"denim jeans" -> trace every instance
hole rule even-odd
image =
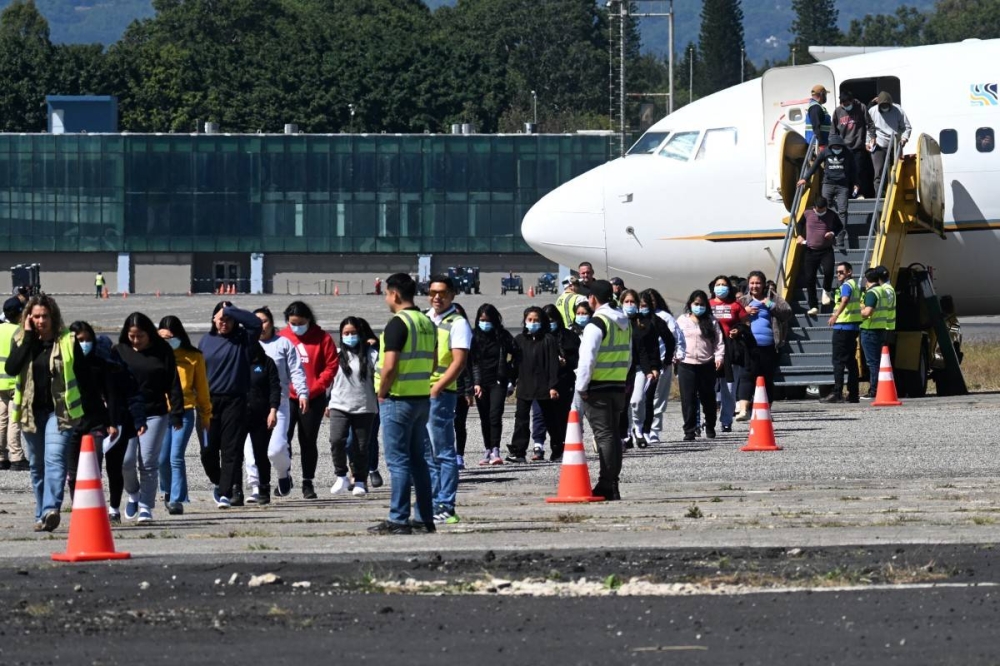
[[[881,329],[862,329],[860,335],[861,346],[870,375],[869,380],[870,392],[874,393],[877,386],[880,366],[882,348],[885,343],[885,330]]]
[[[170,430],[169,416],[149,416],[147,420],[147,432],[129,440],[123,463],[123,473],[125,484],[125,490],[131,496],[138,494],[139,508],[152,509],[155,503],[160,452],[164,442],[165,431]]]
[[[159,457],[159,483],[161,492],[169,493],[169,502],[189,502],[185,457],[186,448],[194,428],[196,416],[196,412],[194,408],[183,411],[183,427],[178,431],[171,428],[166,429]]]
[[[727,382],[725,377],[718,377],[716,380],[717,395],[721,406],[719,417],[719,422],[724,426],[731,426],[733,422],[735,413],[735,388],[734,383]]]
[[[457,393],[443,392],[436,398],[431,398],[425,443],[425,453],[430,473],[435,511],[443,509],[454,513],[458,483],[458,473],[455,443],[456,438],[454,426]]]
[[[63,499],[66,479],[66,459],[67,451],[72,435],[72,429],[59,430],[57,416],[53,413],[44,414],[36,412],[34,416],[35,420],[36,432],[32,433],[22,432],[26,445],[30,469],[30,475],[36,501],[35,516],[36,522],[48,511],[60,511]]]
[[[433,499],[430,476],[424,450],[424,445],[430,406],[430,399],[414,399],[408,400],[388,398],[380,406],[385,461],[391,478],[391,491],[389,521],[396,523],[408,523],[411,511],[411,485],[416,495],[415,520],[426,523],[433,520]]]

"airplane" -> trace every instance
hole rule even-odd
[[[951,293],[960,315],[1000,314],[1000,293],[995,262],[1000,253],[1000,151],[994,151],[994,129],[1000,130],[999,74],[994,63],[1000,59],[1000,39],[972,39],[957,43],[896,49],[845,57],[818,64],[769,70],[765,75],[695,101],[653,124],[626,154],[565,183],[542,198],[524,215],[521,230],[526,243],[544,257],[575,269],[581,261],[591,261],[598,276],[621,276],[629,287],[656,286],[671,303],[684,304],[693,289],[704,289],[716,275],[744,275],[760,269],[771,279],[777,274],[786,230],[787,211],[780,196],[781,140],[787,131],[805,135],[806,111],[812,86],[822,83],[830,92],[826,106],[832,115],[840,91],[849,90],[865,103],[886,89],[907,114],[914,132],[904,152],[911,153],[921,132],[941,143],[945,193],[945,241],[933,234],[908,234],[901,265],[917,262],[933,267],[937,294]],[[991,141],[988,153],[980,140],[988,135]]]

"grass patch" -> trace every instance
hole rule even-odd
[[[696,504],[692,504],[687,510],[685,514],[685,518],[698,519],[703,518],[704,516],[701,510]]]
[[[992,525],[997,522],[995,518],[991,516],[975,516],[972,518],[972,522],[977,525]]]
[[[264,543],[253,543],[247,545],[247,550],[252,551],[277,551],[280,549],[276,546],[274,546]]]
[[[251,528],[253,529],[239,530],[232,530],[227,533],[228,538],[270,538],[274,537],[274,534],[258,528]]]
[[[841,496],[839,499],[846,502],[851,501],[860,501],[863,499],[859,496]]]
[[[564,513],[556,515],[556,522],[566,524],[573,524],[583,522],[588,518],[582,514]]]
[[[50,604],[37,603],[29,604],[23,608],[24,613],[31,617],[35,618],[50,617],[53,613],[53,609]]]
[[[611,574],[605,578],[604,583],[604,587],[610,590],[616,590],[620,588],[623,584],[623,580],[619,576],[615,574]]]
[[[969,391],[995,391],[1000,390],[1000,378],[995,369],[1000,366],[1000,345],[995,343],[979,342],[963,342],[962,349],[964,356],[961,368]]]
[[[715,503],[720,503],[723,501],[721,497],[715,496],[710,499],[710,502]]]
[[[743,488],[735,486],[731,484],[726,484],[719,486],[718,491],[742,491]]]

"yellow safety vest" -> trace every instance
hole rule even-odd
[[[105,278],[103,274],[99,274],[95,276],[95,286],[104,286],[105,282]]]
[[[436,384],[441,378],[450,366],[454,359],[450,342],[450,335],[453,322],[461,317],[457,311],[453,311],[444,317],[437,327],[436,366],[430,377],[430,386]],[[446,387],[446,391],[457,391],[457,378]]]
[[[880,330],[884,328],[879,317],[879,313],[882,294],[881,285],[875,285],[868,288],[865,293],[873,293],[876,297],[876,304],[870,317],[863,320],[860,326],[861,330]]]
[[[563,320],[564,326],[568,328],[575,322],[575,312],[578,294],[571,292],[565,292],[556,299],[555,306],[559,312]]]
[[[82,403],[82,398],[74,371],[74,355],[75,336],[71,331],[64,330],[59,336],[58,345],[62,366],[65,389],[64,399],[69,417],[73,420],[77,420],[83,417],[84,413]],[[14,394],[11,407],[12,419],[16,422],[20,422],[23,409],[23,393],[25,377],[32,371],[30,363],[26,363],[16,380]],[[58,396],[53,395],[54,403],[58,400]]]
[[[430,393],[430,378],[435,366],[436,333],[434,324],[424,313],[414,310],[402,310],[395,315],[406,325],[408,332],[405,348],[399,352],[398,373],[389,392],[390,397],[403,398],[429,397]],[[381,370],[384,366],[385,352],[384,331],[380,337],[380,376],[376,378],[376,391],[380,390]]]
[[[631,326],[623,332],[614,322],[604,315],[594,315],[605,323],[606,332],[596,355],[596,361],[591,378],[591,382],[606,382],[625,383],[627,378],[632,359],[631,340]]]
[[[16,384],[16,378],[6,374],[4,367],[12,348],[13,337],[19,327],[8,322],[0,323],[0,390],[6,391],[14,389]]]
[[[860,323],[864,320],[861,315],[861,301],[860,290],[856,279],[852,278],[845,282],[852,289],[850,298],[846,306],[836,320],[836,324],[851,324]]]
[[[884,323],[885,330],[894,331],[896,328],[896,307],[897,303],[895,290],[890,283],[881,285],[882,293],[882,297],[880,300],[880,318]]]

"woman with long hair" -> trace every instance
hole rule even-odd
[[[160,455],[170,427],[179,430],[183,427],[183,408],[184,400],[173,350],[160,336],[152,321],[144,314],[134,311],[125,320],[115,349],[134,376],[145,404],[147,429],[128,440],[123,462],[123,474],[128,498],[124,514],[125,519],[146,523],[153,520]]]
[[[627,289],[621,293],[621,301],[623,312],[630,318],[632,347],[632,365],[626,385],[632,385],[627,412],[623,416],[627,417],[626,427],[620,429],[623,436],[627,433],[631,443],[640,448],[645,448],[649,445],[644,433],[644,426],[646,419],[647,393],[657,382],[662,370],[662,363],[659,349],[660,341],[655,321],[659,321],[647,306],[643,312],[640,306],[644,302],[635,290]]]
[[[576,371],[579,361],[580,337],[565,326],[556,305],[549,304],[542,309],[550,320],[550,333],[557,341],[559,352],[559,365],[558,380],[556,389],[559,394],[558,403],[558,423],[562,425],[558,432],[549,432],[552,445],[550,460],[554,462],[561,462],[565,442],[566,428],[575,393]]]
[[[683,331],[686,342],[686,356],[678,365],[678,376],[684,421],[684,441],[694,441],[696,431],[699,399],[704,414],[706,435],[709,439],[716,437],[716,402],[714,386],[716,374],[723,364],[724,350],[722,331],[708,306],[709,298],[703,290],[696,290],[688,298],[684,313],[677,321],[678,327]]]
[[[470,352],[470,362],[473,378],[473,389],[486,453],[478,465],[503,465],[500,449],[505,402],[513,385],[517,380],[520,357],[520,352],[513,338],[503,325],[503,318],[494,305],[486,303],[478,308],[474,322],[472,346]]]
[[[524,310],[523,331],[514,339],[520,351],[520,362],[516,390],[516,406],[513,437],[509,447],[510,454],[504,459],[508,462],[525,463],[530,434],[531,402],[538,402],[548,432],[558,432],[559,395],[558,390],[559,352],[557,339],[550,332],[548,317],[541,308],[533,306]]]
[[[778,350],[785,340],[787,322],[792,316],[791,308],[786,301],[776,294],[773,288],[768,288],[768,282],[764,273],[760,271],[753,271],[748,276],[748,293],[738,300],[749,314],[749,326],[756,344],[749,351],[749,358],[742,369],[738,388],[736,421],[744,421],[750,418],[750,402],[755,391],[756,377],[760,376],[764,377],[769,400],[774,401],[774,376],[778,363]]]
[[[647,407],[647,419],[648,423],[644,423],[644,436],[649,444],[659,443],[663,430],[663,421],[669,399],[673,376],[672,368],[676,369],[677,365],[686,355],[686,343],[683,331],[679,327],[662,295],[654,288],[644,290],[640,296],[640,308],[645,301],[659,321],[666,325],[666,331],[659,325],[660,335],[659,352],[663,370],[659,376]]]
[[[378,409],[378,403],[375,391],[374,378],[378,360],[378,352],[361,333],[362,325],[357,317],[347,317],[340,324],[340,346],[338,356],[338,370],[331,388],[329,405],[327,411],[330,421],[330,443],[336,479],[331,489],[332,494],[346,493],[352,484],[348,481],[347,442],[349,430],[354,432],[354,441],[350,453],[353,482],[352,494],[356,496],[366,496],[370,460],[369,453],[370,434]]]
[[[734,391],[735,373],[734,362],[739,346],[736,340],[750,333],[743,324],[749,319],[749,315],[742,305],[736,300],[735,289],[730,276],[720,275],[711,282],[712,295],[709,304],[713,314],[722,329],[725,351],[724,363],[717,376],[717,392],[721,398],[720,421],[723,432],[731,432],[735,411],[735,396]]]
[[[207,430],[211,421],[212,410],[205,359],[201,351],[194,347],[180,319],[172,314],[161,319],[157,333],[172,349],[184,398],[182,424],[181,429],[167,429],[164,434],[165,439],[160,453],[159,467],[160,490],[163,494],[167,510],[170,515],[183,515],[183,503],[189,501],[185,457],[186,448],[196,424],[196,414],[200,433]]]

